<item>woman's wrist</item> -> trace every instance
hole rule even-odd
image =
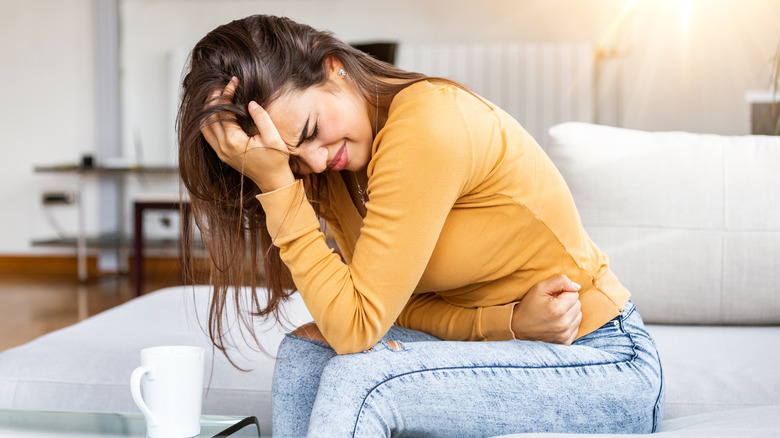
[[[263,193],[268,193],[287,186],[295,182],[295,178],[291,170],[288,168],[272,174],[266,174],[256,177],[250,177],[250,178],[260,190]]]
[[[518,313],[518,307],[516,304],[513,309],[510,324],[510,329],[513,335],[513,338],[517,340],[529,340],[525,335],[520,321],[521,317]]]

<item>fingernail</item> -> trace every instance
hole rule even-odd
[[[574,282],[570,280],[571,284],[574,288],[579,289],[581,288],[581,286],[575,282]]]
[[[249,110],[252,111],[258,107],[260,106],[254,101],[250,101],[248,105]]]
[[[232,76],[230,81],[234,83],[237,83],[238,82],[238,78],[236,76]]]

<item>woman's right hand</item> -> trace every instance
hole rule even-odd
[[[542,281],[533,286],[515,306],[512,317],[511,327],[516,339],[541,341],[569,345],[575,340],[582,317],[579,295],[580,286],[564,275],[558,275]]]
[[[289,151],[267,112],[255,102],[250,102],[248,109],[259,133],[250,137],[241,129],[230,114],[219,114],[211,116],[201,129],[203,136],[221,160],[250,179],[265,193],[278,189],[294,182],[295,178],[289,166]],[[234,77],[223,90],[215,89],[206,105],[231,104],[239,80]]]

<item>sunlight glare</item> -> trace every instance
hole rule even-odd
[[[634,6],[640,0],[627,0],[622,9],[619,15],[611,24],[598,43],[596,49],[596,57],[608,57],[620,56],[620,50],[625,42],[624,28],[625,22],[628,18]]]
[[[691,14],[697,0],[668,0],[676,6],[680,15],[681,24],[684,31],[687,31],[689,27]]]

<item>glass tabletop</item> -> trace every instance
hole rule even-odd
[[[101,437],[105,438],[120,437],[146,437],[145,418],[139,413],[106,413],[0,410],[0,437]],[[259,426],[255,417],[207,416],[201,417],[201,433],[197,437],[260,437]]]

